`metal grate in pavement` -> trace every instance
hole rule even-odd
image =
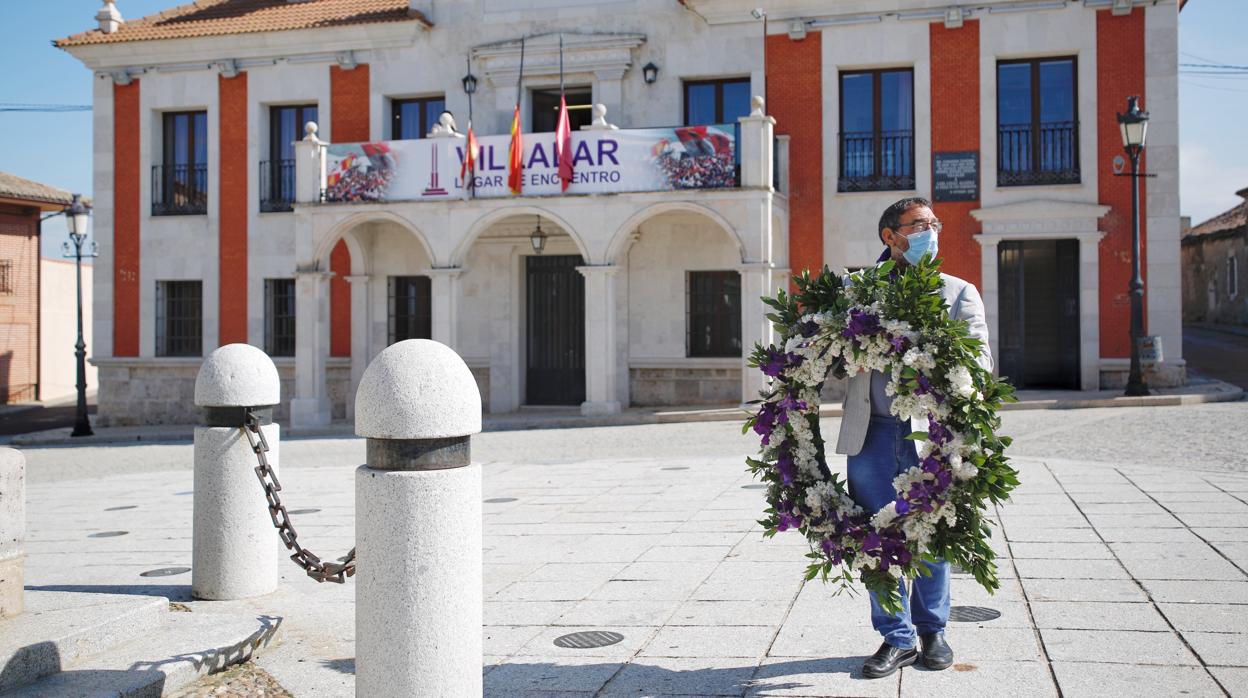
[[[972,606],[954,606],[950,608],[949,621],[960,622],[981,622],[993,620],[998,618],[1002,615],[998,610],[986,607]]]
[[[107,538],[127,535],[129,531],[104,531],[93,533],[88,535],[89,538]]]
[[[167,567],[147,571],[140,573],[140,577],[162,577],[173,576],[185,573],[192,570],[188,567]]]
[[[619,643],[625,638],[622,634],[609,631],[581,631],[557,637],[554,641],[554,645],[562,648],[581,649],[599,648]]]
[[[484,500],[484,503],[489,503],[493,504],[502,503],[507,503],[517,501],[517,498],[509,497],[498,497]]]

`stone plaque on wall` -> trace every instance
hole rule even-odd
[[[962,202],[979,200],[979,151],[960,151],[958,152],[938,152],[933,154],[933,202]]]

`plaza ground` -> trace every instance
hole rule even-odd
[[[1101,696],[1146,690],[1155,695],[1248,696],[1248,432],[1248,401],[1174,407],[1020,411],[1003,415],[1024,484],[999,514],[1000,591],[990,596],[963,575],[953,582],[953,605],[991,608],[1002,613],[995,621],[951,623],[948,635],[958,666],[942,673],[910,668],[884,680],[864,681],[858,667],[880,642],[870,627],[866,601],[802,579],[805,546],[793,533],[765,541],[755,523],[764,505],[743,466],[757,442],[732,422],[493,432],[473,438],[474,459],[485,464],[485,691],[490,696],[745,695],[832,696],[974,695]],[[315,584],[287,563],[278,593],[240,602],[189,602],[189,573],[156,579],[139,577],[146,570],[190,565],[191,447],[183,443],[26,448],[29,475],[28,588],[158,594],[184,603],[196,613],[242,612],[280,617],[284,639],[255,663],[296,696],[351,695],[354,685],[354,587]],[[291,509],[312,509],[294,517],[303,542],[325,557],[337,557],[354,543],[353,469],[364,460],[364,441],[352,438],[290,439],[282,444],[283,493]],[[608,630],[624,635],[622,642],[599,649],[563,649],[553,639],[579,630]],[[127,531],[124,536],[88,538],[100,531]],[[822,425],[834,434],[835,418]]]

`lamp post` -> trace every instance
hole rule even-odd
[[[76,261],[77,285],[77,341],[75,345],[75,352],[77,368],[77,409],[76,420],[71,436],[76,437],[93,435],[87,411],[86,394],[85,343],[83,335],[83,315],[81,270],[83,257],[98,257],[97,244],[92,240],[83,252],[86,242],[90,208],[83,200],[81,194],[74,194],[71,205],[65,212],[70,241],[62,244],[63,257],[73,257]]]
[[[1151,394],[1141,373],[1140,350],[1144,324],[1143,309],[1144,285],[1141,277],[1140,258],[1139,179],[1148,175],[1139,173],[1139,160],[1145,144],[1149,113],[1140,110],[1137,96],[1129,96],[1127,112],[1117,114],[1124,146],[1131,163],[1132,211],[1132,275],[1129,286],[1131,308],[1130,329],[1130,364],[1128,380],[1125,391],[1126,396],[1142,396]]]
[[[537,220],[536,228],[530,236],[531,245],[536,254],[540,255],[543,253],[548,235],[541,229],[541,219],[538,215]]]

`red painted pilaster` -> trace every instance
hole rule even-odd
[[[220,166],[218,195],[219,209],[219,341],[221,345],[248,342],[248,186],[247,147],[248,139],[247,94],[248,90],[247,73],[243,72],[232,78],[219,76],[219,124]]]
[[[931,102],[931,153],[980,151],[979,20],[964,22],[962,27],[949,29],[940,23],[930,24]],[[969,213],[981,206],[979,201],[964,202],[938,202],[933,205],[934,212],[944,225],[939,242],[944,272],[981,286],[981,247],[973,238],[980,230],[979,224]],[[982,190],[985,180],[981,159],[980,185]]]
[[[1126,159],[1116,114],[1126,111],[1128,97],[1134,95],[1141,97],[1141,109],[1147,110],[1144,74],[1145,9],[1137,8],[1128,15],[1115,16],[1108,10],[1097,11],[1097,113],[1095,130],[1098,146],[1097,163],[1083,163],[1084,170],[1097,169],[1099,202],[1112,208],[1101,220],[1101,229],[1105,234],[1100,243],[1099,271],[1100,303],[1099,310],[1101,357],[1128,357],[1130,348],[1130,297],[1127,289],[1131,278],[1131,177],[1114,177],[1112,164],[1116,155]],[[1145,191],[1147,179],[1140,180],[1141,269],[1146,271],[1145,250]],[[1142,156],[1140,165],[1141,171],[1148,171]],[[1144,319],[1147,326],[1147,306]]]
[[[331,137],[334,142],[360,142],[370,140],[370,106],[369,102],[370,84],[369,65],[362,64],[350,70],[345,70],[335,66],[330,66],[331,88]],[[351,355],[351,314],[350,287],[344,276],[350,274],[351,263],[350,253],[344,242],[339,241],[331,252],[330,269],[333,274],[330,285],[331,356],[346,357]]]
[[[135,357],[139,356],[140,278],[140,187],[143,180],[140,170],[140,80],[134,79],[127,85],[114,85],[113,103],[114,113],[114,151],[113,174],[114,178],[113,281],[113,355],[120,357]]]
[[[808,268],[812,274],[819,272],[825,262],[823,254],[823,137],[821,32],[810,32],[803,40],[795,41],[784,35],[768,35],[766,43],[766,77],[768,96],[767,113],[776,119],[776,133],[790,135],[790,160],[788,176],[789,198],[789,253],[790,265],[794,278]]]

